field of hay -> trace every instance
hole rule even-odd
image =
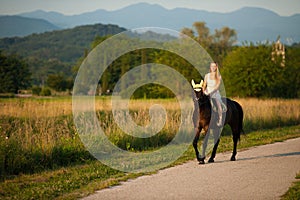
[[[22,173],[33,173],[49,169],[55,169],[63,166],[67,166],[85,162],[94,159],[86,150],[79,137],[73,121],[72,108],[72,99],[68,98],[22,99],[15,98],[11,99],[0,99],[0,168],[0,176],[15,175]],[[141,151],[154,149],[167,144],[171,141],[177,131],[180,124],[180,112],[179,105],[176,99],[142,100],[131,100],[129,107],[132,112],[132,117],[136,123],[145,126],[150,122],[148,110],[153,104],[160,104],[167,112],[167,118],[166,123],[162,131],[149,139],[135,138],[124,133],[120,129],[114,121],[111,109],[111,101],[107,98],[96,98],[96,105],[97,115],[106,134],[111,141],[118,146],[126,150],[136,150]],[[246,133],[255,130],[268,129],[299,124],[300,118],[300,100],[296,99],[287,100],[281,99],[259,99],[251,98],[247,99],[235,98],[243,107],[245,116],[244,121],[244,129]]]

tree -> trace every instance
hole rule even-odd
[[[200,44],[205,48],[209,47],[209,44],[210,46],[212,40],[212,36],[210,35],[210,31],[208,27],[207,27],[205,22],[194,22],[193,27],[196,29],[197,35],[196,39],[199,43]]]
[[[214,34],[211,34],[209,28],[207,27],[205,22],[194,22],[193,25],[194,30],[191,28],[183,28],[181,31],[182,35],[186,35],[196,40],[202,47],[206,49],[207,52],[209,52],[214,60],[219,63],[222,63],[223,58],[227,55],[227,53],[231,51],[233,46],[237,40],[237,34],[235,30],[230,28],[226,26],[221,28],[222,29],[216,29]]]
[[[32,94],[35,95],[40,95],[40,94],[42,90],[42,88],[38,86],[34,86],[30,89],[32,90]]]
[[[300,46],[292,45],[294,46],[288,47],[286,49],[286,60],[285,67],[281,67],[283,72],[282,71],[282,75],[280,79],[278,79],[277,83],[272,89],[273,93],[272,93],[274,97],[296,98],[300,98],[300,72],[299,74],[300,68]],[[282,61],[278,61],[279,64]]]
[[[70,78],[66,78],[61,74],[52,74],[48,76],[47,81],[47,85],[51,88],[57,91],[65,91],[67,89],[71,89],[73,85],[73,80]]]
[[[190,37],[193,38],[195,37],[194,32],[191,28],[186,28],[186,27],[182,29],[181,32],[181,33]]]
[[[40,95],[43,96],[51,96],[51,92],[50,88],[46,87],[43,87],[41,90]]]
[[[12,55],[7,56],[0,51],[0,93],[16,93],[21,89],[26,89],[30,87],[31,85],[31,73],[30,73],[28,65],[24,61],[20,59],[16,56]]]
[[[228,27],[224,27],[219,30],[217,29],[216,28],[215,33],[213,36],[213,41],[211,46],[213,54],[214,54],[214,60],[219,63],[221,63],[223,58],[227,55],[227,53],[231,51],[233,46],[237,40],[237,34],[235,30]]]
[[[275,86],[279,84],[282,79],[283,72],[282,67],[272,61],[271,56],[271,46],[267,44],[261,44],[257,45],[251,44],[247,46],[238,47],[227,55],[223,63],[222,75],[226,89],[226,94],[229,96],[256,97],[270,97],[274,96],[273,89]]]
[[[225,26],[226,27],[221,28],[221,30],[216,29],[213,38],[214,39],[213,43],[217,44],[224,49],[227,49],[232,47],[233,45],[237,40],[237,34],[235,30]]]

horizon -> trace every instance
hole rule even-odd
[[[27,6],[22,5],[21,7],[14,5],[20,1],[24,4],[24,0],[9,0],[11,1],[5,0],[6,3],[2,4],[0,8],[0,15],[17,15],[30,12],[39,11],[52,12],[56,12],[67,16],[78,15],[85,13],[92,12],[99,10],[114,11],[123,9],[130,6],[143,3],[151,5],[158,5],[168,10],[172,10],[176,8],[183,8],[197,10],[201,10],[210,12],[225,13],[229,13],[247,7],[260,8],[268,10],[273,12],[281,16],[291,16],[296,14],[300,14],[300,4],[295,5],[290,3],[292,2],[296,3],[297,0],[284,1],[284,7],[282,7],[282,1],[278,0],[276,2],[268,3],[271,2],[266,0],[264,1],[260,0],[250,1],[253,3],[248,3],[239,0],[238,4],[234,6],[231,5],[238,2],[235,0],[231,0],[227,2],[226,6],[219,1],[215,0],[209,2],[196,2],[192,0],[187,0],[185,4],[181,3],[180,5],[178,1],[169,2],[171,0],[160,0],[162,1],[155,0],[133,1],[134,0],[126,1],[130,3],[124,3],[124,1],[118,0],[114,1],[116,4],[108,3],[103,4],[103,2],[98,5],[91,6],[90,3],[84,6],[80,3],[75,2],[79,0],[72,0],[76,3],[67,4],[67,0],[65,0],[63,4],[72,5],[70,10],[64,8],[69,6],[60,6],[54,3],[49,5],[48,2],[40,2],[32,7],[29,2]],[[32,3],[37,0],[25,0]]]
[[[212,13],[219,13],[226,14],[238,11],[239,10],[246,8],[254,8],[267,10],[277,14],[278,15],[284,17],[289,17],[295,15],[300,14],[300,12],[298,13],[293,14],[289,16],[283,16],[276,12],[267,8],[265,8],[254,6],[246,6],[230,11],[226,12],[210,11],[202,9],[191,8],[179,7],[169,9],[161,5],[154,3],[155,4],[147,3],[146,4],[155,6],[156,5],[162,7],[167,10],[182,9],[186,9],[200,11],[204,11]],[[131,4],[131,5],[123,7],[118,9],[112,10],[102,9],[102,8],[89,11],[75,14],[65,14],[61,12],[58,11],[38,9],[26,12],[16,13],[18,14],[13,14],[10,16],[17,15],[21,15],[21,14],[37,12],[39,11],[49,13],[56,13],[61,14],[65,16],[74,16],[83,14],[96,12],[100,10],[104,10],[109,12],[113,12],[124,9],[131,6],[141,4],[146,2],[141,2],[139,3]],[[9,16],[11,15],[6,15]],[[1,17],[1,13],[0,15]],[[2,16],[4,16],[3,14]]]

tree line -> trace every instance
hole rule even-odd
[[[240,46],[236,45],[237,39],[237,35],[236,31],[228,27],[224,27],[211,32],[204,22],[195,22],[191,28],[183,28],[181,33],[192,38],[200,44],[212,56],[213,60],[219,63],[220,69],[223,79],[227,96],[254,97],[270,97],[297,98],[300,96],[299,91],[299,82],[300,78],[298,73],[300,66],[300,50],[299,43],[286,48],[286,63],[283,68],[280,64],[280,57],[276,58],[279,62],[273,61],[271,55],[273,43],[245,43]],[[196,72],[194,67],[188,62],[174,53],[158,49],[139,49],[123,55],[110,64],[99,81],[98,91],[102,94],[110,94],[118,80],[129,70],[139,65],[149,63],[160,63],[174,68],[188,80],[195,79],[200,82],[201,76],[195,77]],[[7,92],[15,92],[19,89],[29,88],[33,82],[31,78],[28,64],[23,60],[11,55],[7,55],[0,51],[0,74],[1,80],[0,89],[0,93]],[[84,56],[79,59],[73,69],[68,68],[73,77],[67,76],[62,72],[56,72],[44,75],[45,85],[57,91],[71,90],[76,73],[81,63],[85,59],[89,52],[85,50]],[[167,98],[175,96],[170,90],[162,86],[155,84],[148,84],[135,91],[132,98]],[[110,36],[97,36],[91,45],[92,49]],[[65,69],[60,61],[53,60],[53,68],[60,65]],[[124,89],[131,85],[123,85]],[[141,72],[141,77],[145,72]]]

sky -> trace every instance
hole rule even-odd
[[[37,10],[54,11],[69,15],[80,14],[86,12],[94,11],[98,9],[115,10],[125,7],[129,5],[141,2],[146,2],[152,4],[158,4],[168,9],[172,9],[178,7],[191,8],[193,9],[220,12],[224,13],[233,11],[246,6],[266,8],[273,11],[282,16],[290,16],[297,13],[300,14],[300,0],[0,0],[0,15],[12,15]]]

